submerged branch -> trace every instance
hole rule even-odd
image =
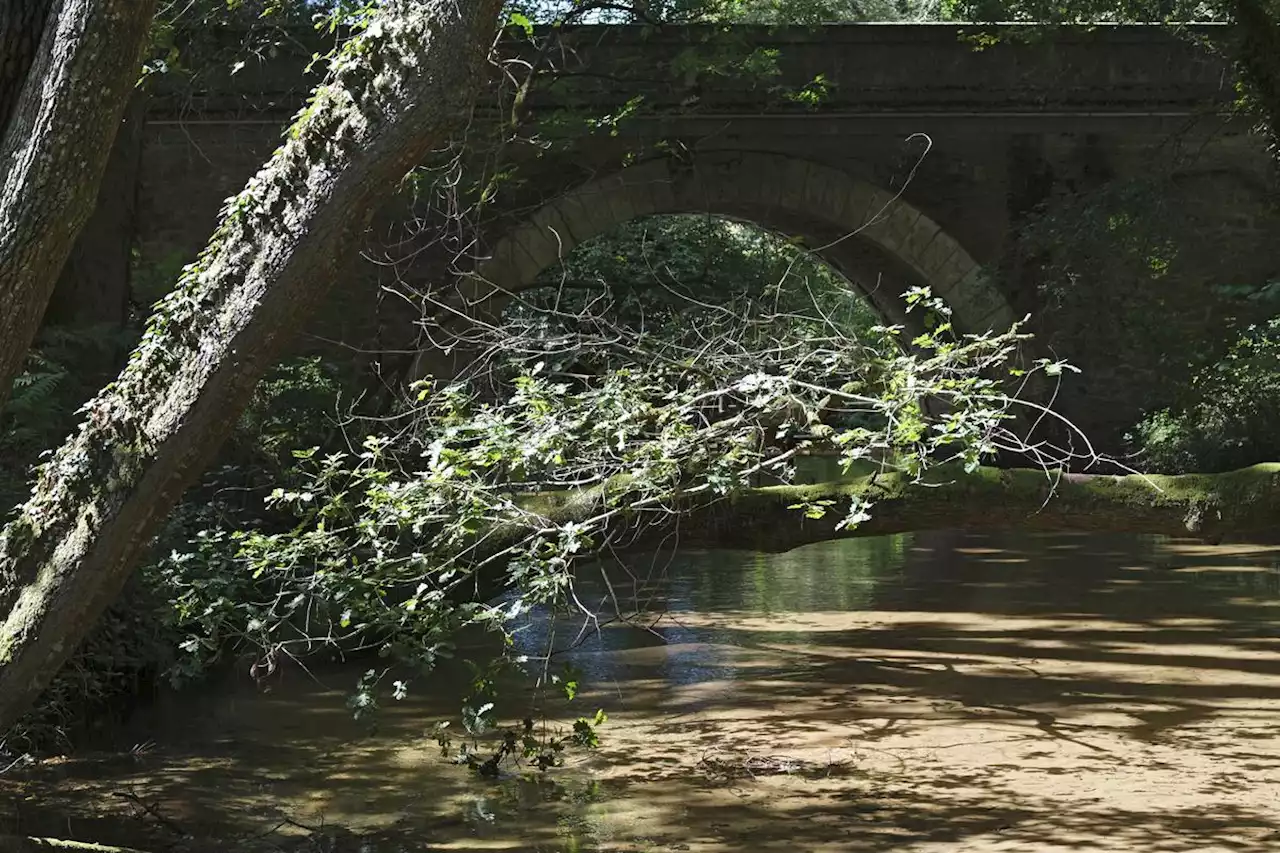
[[[142,853],[134,848],[129,848],[61,839],[0,835],[0,853],[37,853],[51,851],[75,851],[79,853]]]

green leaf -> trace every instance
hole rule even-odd
[[[514,26],[522,30],[527,37],[532,38],[534,31],[534,27],[530,18],[525,15],[518,12],[512,12],[509,17],[509,25]]]

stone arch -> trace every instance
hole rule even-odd
[[[1004,295],[963,247],[927,215],[902,199],[839,170],[813,162],[774,154],[729,152],[699,155],[692,165],[667,158],[644,161],[612,175],[580,185],[550,201],[500,238],[475,272],[479,281],[503,290],[515,291],[528,287],[542,271],[560,260],[579,244],[637,217],[662,214],[707,213],[746,220],[766,229],[805,236],[827,246],[819,253],[857,285],[877,309],[891,321],[901,322],[901,286],[870,290],[853,274],[851,247],[871,248],[895,267],[902,284],[926,284],[951,304],[956,328],[967,333],[1009,328],[1015,316]]]

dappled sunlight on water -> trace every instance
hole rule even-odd
[[[935,533],[819,545],[784,555],[692,554],[678,560],[642,561],[584,575],[580,596],[595,609],[616,608],[647,629],[612,624],[581,641],[570,655],[590,688],[580,704],[610,712],[601,749],[544,778],[482,782],[443,762],[426,729],[453,704],[418,694],[385,710],[375,734],[351,719],[343,701],[362,667],[326,668],[310,679],[294,671],[263,694],[244,680],[211,695],[168,697],[113,735],[120,746],[153,741],[140,752],[93,753],[37,767],[24,778],[0,781],[0,820],[5,828],[171,849],[180,830],[201,837],[308,838],[324,827],[367,834],[368,849],[530,850],[1133,851],[1272,851],[1280,849],[1280,640],[1274,624],[1280,595],[1280,550],[1275,546],[1210,546],[1142,537],[970,535]],[[534,619],[520,635],[531,651],[549,638],[547,622]]]

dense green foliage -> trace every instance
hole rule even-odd
[[[158,685],[177,676],[185,622],[175,593],[160,570],[148,566],[135,578],[47,690],[40,706],[0,743],[0,748],[56,749],[90,725],[108,724],[115,716],[104,712],[144,698]],[[264,380],[217,462],[175,511],[166,530],[155,544],[159,553],[169,543],[185,543],[193,531],[232,523],[270,523],[260,496],[277,484],[292,461],[290,449],[329,439],[334,433],[333,407],[339,396],[333,369],[315,357],[286,360]],[[7,410],[0,459],[12,474],[6,483],[9,506],[24,493],[26,472],[42,450],[57,443],[75,423],[75,411],[93,390],[100,367],[115,364],[127,333],[48,328],[17,384],[16,404]]]
[[[934,0],[639,0],[635,2],[599,2],[595,0],[512,0],[509,7],[514,15],[537,22],[547,22],[567,19],[576,20],[658,24],[707,23],[729,23],[805,25],[859,21],[921,20],[938,19],[942,5]]]
[[[1221,360],[1215,361],[1197,372],[1175,406],[1152,413],[1137,426],[1132,438],[1144,468],[1175,473],[1230,470],[1280,457],[1280,318],[1248,329]]]
[[[675,330],[712,337],[727,324],[741,324],[742,318],[767,310],[792,323],[808,323],[807,330],[822,335],[810,320],[822,316],[849,334],[863,335],[880,322],[865,300],[848,298],[851,285],[830,267],[798,244],[750,225],[713,216],[679,215],[636,219],[577,247],[564,262],[542,273],[538,287],[507,310],[510,318],[531,321],[538,317],[557,326],[555,334],[572,335],[585,331],[573,321],[578,316],[593,324],[602,316],[636,329],[649,329],[659,336],[671,336]]]
[[[1157,165],[1147,186],[1110,186],[1072,200],[1076,216],[1040,229],[1041,244],[1054,243],[1058,256],[1075,256],[1071,264],[1050,264],[1045,284],[1070,301],[1090,306],[1095,323],[1076,332],[1105,336],[1117,347],[1116,362],[1139,365],[1132,384],[1145,390],[1151,412],[1129,434],[1140,464],[1150,470],[1221,470],[1280,456],[1280,443],[1275,439],[1274,390],[1278,375],[1271,353],[1276,332],[1274,270],[1248,269],[1259,248],[1234,242],[1221,221],[1206,220],[1193,189],[1179,196],[1161,176],[1169,167]],[[1271,141],[1272,155],[1280,155],[1280,7],[1272,0],[1224,0],[1210,3],[1167,0],[1076,0],[1050,3],[1039,0],[959,0],[947,4],[948,15],[965,20],[1033,24],[1021,36],[1048,39],[1059,25],[1117,22],[1168,23],[1215,22],[1227,25],[1210,39],[1196,35],[1231,62],[1239,76],[1235,86],[1239,111],[1257,121],[1257,130]],[[1125,283],[1140,282],[1136,304],[1123,304],[1106,286],[1115,271]],[[1241,220],[1265,218],[1275,230],[1273,197],[1262,210],[1239,210]],[[1210,262],[1208,268],[1189,268],[1184,259],[1197,254]],[[983,44],[1010,36],[993,24]],[[1187,334],[1189,318],[1197,319],[1200,334]],[[1275,240],[1271,232],[1256,236],[1263,243]]]
[[[25,496],[31,467],[36,463],[41,453],[62,439],[74,425],[78,408],[98,386],[112,374],[129,335],[126,331],[105,327],[74,329],[51,327],[45,329],[27,359],[26,370],[15,380],[13,395],[0,420],[0,504],[5,514]]]
[[[499,393],[501,402],[481,402],[465,385],[451,386],[402,411],[390,429],[349,416],[334,366],[320,357],[288,360],[266,380],[216,463],[175,512],[156,552],[172,554],[148,567],[47,694],[41,709],[10,736],[10,746],[54,744],[119,692],[166,680],[189,681],[228,660],[270,669],[290,655],[370,649],[421,672],[449,651],[460,629],[470,624],[500,630],[526,606],[564,604],[568,561],[553,572],[543,544],[524,543],[525,560],[484,580],[489,590],[515,581],[528,598],[524,605],[499,608],[458,592],[477,576],[465,559],[451,575],[446,555],[487,524],[532,516],[511,502],[512,493],[574,485],[589,468],[596,484],[610,471],[649,472],[650,490],[700,477],[722,491],[737,487],[767,458],[758,423],[737,413],[733,429],[715,439],[678,418],[658,429],[665,405],[700,399],[693,411],[742,396],[716,362],[741,373],[768,367],[755,353],[768,353],[809,380],[831,379],[831,353],[817,360],[820,343],[838,335],[869,336],[875,320],[839,277],[794,244],[736,223],[694,216],[638,222],[583,246],[510,313],[502,341],[511,358],[482,378],[486,394]],[[75,410],[91,390],[95,336],[51,330],[20,384],[4,435],[14,497],[21,494],[26,467],[73,424]],[[704,355],[705,368],[687,376],[667,363],[714,342],[737,348]],[[759,414],[781,436],[792,414],[763,387]],[[410,479],[424,453],[449,451],[466,457]],[[360,708],[376,704],[378,676],[361,683],[355,701]],[[573,740],[539,739],[536,763]],[[417,525],[411,554],[403,554],[403,524]],[[796,412],[812,419],[820,394],[798,391],[812,403]],[[493,721],[473,713],[467,727],[476,732]],[[566,361],[556,354],[569,341],[576,357]],[[138,274],[136,286],[147,288],[151,276]],[[556,471],[566,458],[581,467]]]
[[[1209,221],[1191,200],[1197,185],[1182,186],[1168,175],[1174,164],[1155,162],[1151,174],[1140,180],[1106,182],[1068,196],[1047,198],[1025,216],[1006,266],[1016,280],[1034,282],[1043,306],[1036,335],[1041,346],[1070,355],[1094,382],[1089,403],[1095,408],[1137,402],[1141,408],[1160,408],[1182,395],[1193,375],[1221,357],[1228,343],[1244,326],[1263,321],[1275,310],[1275,288],[1266,265],[1266,234],[1235,233],[1221,222]],[[1100,389],[1110,377],[1116,398],[1107,399]],[[1266,213],[1241,210],[1241,216],[1262,218]]]
[[[87,682],[86,673],[119,669],[120,657],[143,662],[127,671],[185,682],[231,660],[259,675],[307,654],[372,654],[382,661],[356,688],[352,705],[362,714],[388,696],[402,696],[473,628],[501,636],[496,664],[546,672],[551,659],[524,660],[510,653],[510,627],[532,608],[589,620],[572,592],[575,568],[606,550],[626,546],[679,507],[719,502],[762,481],[788,482],[805,453],[834,453],[848,466],[870,461],[918,477],[933,465],[960,458],[971,466],[1017,437],[1008,429],[1010,401],[997,377],[1009,370],[1019,335],[956,337],[946,308],[921,290],[908,296],[930,330],[903,349],[902,329],[880,327],[850,285],[796,244],[735,222],[702,216],[644,219],[582,246],[509,309],[503,325],[476,332],[489,353],[470,373],[424,382],[392,417],[367,420],[347,415],[333,371],[317,358],[290,361],[269,378],[218,462],[177,511],[159,545],[167,555],[143,571],[140,591],[86,649],[28,730],[33,739]],[[460,759],[489,770],[495,755],[547,766],[569,745],[593,743],[594,717],[564,736],[532,737],[517,726],[486,759],[472,747]],[[500,702],[486,676],[463,708],[464,729],[473,736],[495,727],[502,707],[518,718],[532,712]],[[857,500],[848,506],[797,505],[809,518],[837,512],[855,525],[872,509]],[[102,643],[118,643],[129,620],[149,624],[145,645],[101,653]],[[104,676],[86,697],[105,698],[114,682]],[[544,674],[538,682],[557,693],[565,687]]]
[[[835,325],[819,311],[778,313],[759,304],[735,310],[730,324],[715,316],[725,309],[688,303],[679,332],[576,312],[572,338],[546,331],[562,315],[525,304],[522,318],[503,326],[502,357],[483,376],[483,388],[458,381],[425,382],[407,411],[347,451],[297,450],[298,465],[267,501],[289,521],[280,526],[205,530],[158,567],[187,636],[179,671],[196,674],[227,653],[252,650],[265,670],[281,659],[335,649],[375,651],[389,663],[362,681],[354,701],[358,709],[374,705],[380,692],[399,697],[452,650],[463,629],[478,628],[506,636],[511,622],[533,607],[593,619],[574,594],[574,571],[604,552],[649,544],[646,531],[672,514],[730,499],[763,475],[789,482],[799,455],[819,451],[839,454],[846,466],[868,459],[917,477],[936,464],[960,459],[970,466],[1016,438],[1007,429],[1010,402],[1000,381],[1019,342],[1017,333],[960,338],[951,333],[945,308],[921,291],[911,301],[934,318],[934,330],[913,340],[910,354],[899,349],[899,329],[874,328],[864,340]],[[858,499],[846,506],[804,505],[795,509],[813,518],[839,512],[845,525],[857,525],[874,508]],[[488,698],[463,715],[472,730],[494,725],[495,702]],[[411,673],[378,687],[396,663]],[[946,413],[934,416],[921,403],[933,399]],[[572,345],[573,360],[558,359]]]

